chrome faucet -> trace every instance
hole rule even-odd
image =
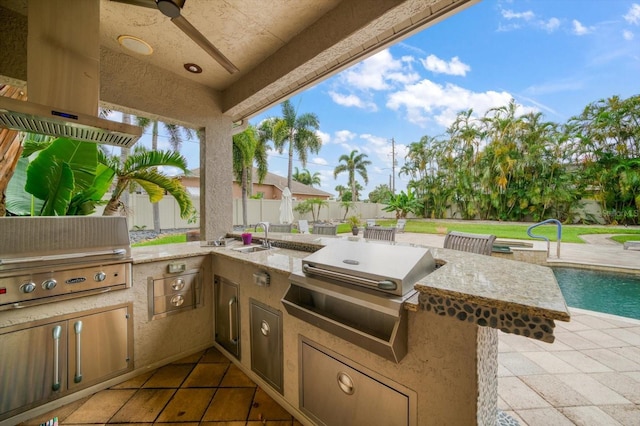
[[[257,232],[258,227],[262,227],[264,229],[265,235],[261,245],[265,248],[271,248],[271,244],[268,239],[268,232],[269,224],[266,222],[260,222],[258,223],[257,223],[254,229],[254,232]]]

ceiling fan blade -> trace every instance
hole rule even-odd
[[[180,15],[170,20],[196,43],[212,57],[231,74],[238,72],[240,70],[228,59],[206,38],[189,22],[181,15]]]
[[[157,10],[158,8],[155,0],[112,0],[110,1],[126,4],[143,7],[155,9]]]

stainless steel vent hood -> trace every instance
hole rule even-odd
[[[0,127],[35,133],[130,148],[140,137],[143,131],[139,127],[102,119],[97,116],[100,90],[100,0],[59,0],[37,1],[29,0],[28,5],[27,65],[28,102],[0,97]]]
[[[20,101],[5,97],[0,97],[0,127],[5,127],[10,129],[59,137],[65,137],[82,141],[126,147],[132,146],[140,137],[142,132],[140,127],[111,121],[84,114],[65,111],[27,101]]]

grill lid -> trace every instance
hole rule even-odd
[[[335,280],[368,287],[372,287],[398,295],[403,295],[412,290],[415,283],[435,269],[435,262],[428,248],[409,246],[393,245],[371,242],[336,241],[301,260],[305,275],[317,275],[331,278]]]

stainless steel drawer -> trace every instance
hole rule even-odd
[[[150,319],[155,319],[193,309],[202,305],[202,288],[199,270],[191,270],[184,273],[157,278],[148,277],[148,307]]]
[[[369,371],[366,375],[360,366],[352,367],[353,363],[338,355],[303,338],[301,342],[300,409],[320,424],[328,426],[372,425],[381,424],[388,426],[406,426],[415,424],[416,414],[415,405],[415,392],[383,378],[374,378]]]

